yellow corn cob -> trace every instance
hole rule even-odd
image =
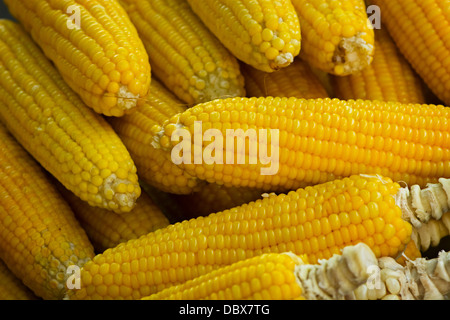
[[[55,65],[65,80],[75,92],[79,94],[85,103],[99,113],[109,116],[120,116],[137,106],[139,98],[145,98],[149,90],[151,78],[151,68],[148,60],[148,56],[135,28],[124,10],[116,0],[73,0],[63,1],[29,0],[25,1],[7,0],[5,2],[13,16],[17,18]]]
[[[61,187],[60,190],[64,198],[69,204],[81,225],[86,232],[93,245],[95,250],[99,253],[116,246],[121,243],[141,236],[169,225],[169,220],[153,202],[149,196],[144,192],[138,200],[134,209],[130,212],[124,213],[119,215],[104,209],[91,206]]]
[[[25,286],[8,268],[4,263],[4,262],[0,260],[0,300],[36,300],[37,298],[30,290],[30,289]]]
[[[299,257],[291,253],[276,254],[272,253],[262,255],[232,264],[186,282],[177,286],[173,286],[143,299],[144,300],[197,300],[202,299],[211,300],[301,300],[341,300],[361,283],[367,282],[369,275],[367,271],[377,265],[377,260],[368,246],[361,243],[355,246],[345,247],[341,255],[336,255],[318,265],[308,265],[307,257],[303,256]],[[253,313],[260,314],[270,311],[260,310]]]
[[[382,28],[375,31],[375,42],[376,50],[372,64],[361,71],[349,76],[343,77],[332,77],[333,85],[335,89],[336,97],[343,100],[356,99],[388,101],[394,101],[404,103],[418,103],[422,104],[426,102],[424,87],[421,80],[398,50],[395,44],[386,29]]]
[[[184,0],[146,0],[142,1],[132,0],[120,0],[121,4],[128,13],[132,21],[136,27],[147,50],[152,68],[154,74],[183,101],[190,104],[204,102],[219,98],[239,96],[245,96],[244,81],[239,69],[239,65],[236,59],[218,40],[192,11],[188,3]]]
[[[376,101],[325,99],[308,100],[292,98],[237,98],[220,100],[198,105],[174,117],[161,128],[155,128],[155,143],[168,150],[182,150],[188,153],[179,159],[187,173],[209,182],[230,186],[249,187],[274,191],[284,191],[362,173],[378,174],[389,177],[396,181],[403,181],[409,185],[416,184],[423,187],[429,182],[436,182],[439,177],[450,178],[450,134],[448,130],[450,118],[450,109],[443,106],[403,104]],[[213,133],[223,139],[223,145],[204,140],[200,149],[202,134],[211,128],[218,129]],[[272,154],[265,157],[250,151],[256,145],[258,150],[267,145]],[[209,159],[213,164],[200,160],[199,155],[206,156],[216,146],[214,158]],[[243,138],[238,139],[239,132],[248,135],[254,143],[243,143]],[[176,141],[181,134],[192,138],[183,144]],[[241,144],[233,150],[230,146],[233,141]],[[265,142],[264,136],[270,137]],[[186,145],[191,148],[190,153]]]
[[[406,58],[432,91],[446,104],[450,104],[450,50],[446,45],[450,31],[450,13],[447,9],[447,2],[438,0],[414,1],[400,0],[394,1],[376,0],[371,3],[380,7],[384,23],[400,51]]]
[[[345,247],[363,242],[371,248],[376,256],[397,256],[409,241],[412,230],[411,225],[402,218],[402,211],[395,203],[394,196],[398,191],[400,186],[389,179],[357,176],[342,179],[277,196],[273,196],[207,216],[176,223],[135,240],[129,241],[98,255],[84,266],[81,272],[81,290],[70,291],[68,296],[72,299],[138,299],[152,294],[172,285],[180,284],[224,266],[265,253],[276,253],[291,252],[298,255],[307,255],[309,262],[313,264],[322,259],[328,259]],[[106,281],[107,277],[114,279],[112,283]]]
[[[50,181],[47,175],[41,168],[17,142],[13,137],[8,134],[5,128],[1,124],[0,132],[0,257],[14,274],[29,288],[38,296],[44,299],[60,299],[64,297],[66,289],[66,281],[72,273],[68,273],[68,267],[73,265],[80,267],[87,261],[94,257],[94,250],[86,234],[79,224],[70,208]]]
[[[245,78],[247,97],[265,97],[269,96],[278,97],[292,97],[309,99],[318,98],[327,98],[328,94],[323,86],[305,62],[297,58],[291,65],[276,72],[268,73],[258,70],[248,65],[242,64],[242,71]]]
[[[199,216],[205,216],[217,212],[232,208],[259,199],[264,192],[258,190],[247,188],[224,187],[216,184],[205,184],[200,187],[198,191],[188,195],[174,195],[170,198],[177,204],[177,210],[182,214],[183,220],[186,219],[195,218]]]
[[[240,60],[262,71],[271,72],[287,66],[292,63],[295,57],[299,54],[301,46],[301,32],[298,17],[290,0],[273,1],[229,0],[188,0],[191,7],[204,23],[231,52]]]
[[[136,164],[140,179],[145,182],[163,191],[176,194],[188,194],[197,189],[199,183],[197,179],[186,173],[173,163],[169,154],[160,149],[154,148],[152,144],[152,127],[161,125],[173,116],[186,110],[186,106],[179,100],[161,84],[155,78],[152,82],[152,89],[144,105],[133,113],[120,118],[111,118],[108,120],[127,148]]]
[[[300,56],[312,65],[325,72],[341,76],[351,74],[366,68],[372,61],[375,47],[373,29],[368,20],[364,0],[292,0],[300,21],[302,36],[302,51]]]
[[[80,98],[71,90],[39,49],[17,23],[4,20],[0,22],[0,106],[0,119],[28,152],[66,187],[82,199],[94,206],[104,207],[117,212],[126,212],[132,209],[141,192],[135,166],[128,152],[120,139],[107,122],[98,114],[84,105]]]

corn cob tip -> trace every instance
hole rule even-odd
[[[362,32],[350,38],[343,38],[340,43],[336,48],[333,58],[333,61],[336,63],[334,69],[334,74],[338,76],[346,76],[362,70],[371,64],[375,48],[372,44],[368,43],[364,40],[366,33]]]
[[[124,85],[121,85],[121,86],[118,93],[117,106],[121,109],[119,110],[124,110],[125,112],[132,109],[136,107],[139,99],[141,98],[139,94],[136,95],[129,91],[128,87]]]
[[[139,184],[132,184],[129,180],[123,179],[118,178],[116,174],[112,173],[109,177],[105,179],[103,185],[99,189],[99,190],[103,197],[102,196],[103,201],[102,206],[111,210],[117,213],[121,213],[130,212],[135,206],[137,200],[141,194],[141,190]]]
[[[275,58],[273,62],[271,62],[271,68],[275,71],[288,66],[294,61],[294,57],[291,53],[287,52],[289,53],[282,53]]]

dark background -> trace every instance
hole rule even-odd
[[[0,0],[0,19],[9,18],[7,19],[12,19],[11,15],[10,15],[8,10],[6,6],[3,1],[4,0]]]

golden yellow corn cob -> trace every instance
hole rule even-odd
[[[44,299],[59,299],[63,298],[67,289],[66,282],[72,273],[68,271],[69,266],[81,267],[84,263],[94,257],[94,250],[85,232],[79,224],[70,208],[50,181],[47,175],[42,169],[4,128],[1,124],[0,127],[0,257],[14,274],[29,288],[38,296]]]
[[[173,163],[169,154],[160,149],[154,148],[152,144],[152,128],[156,126],[161,125],[173,116],[186,110],[186,106],[179,100],[165,87],[158,81],[154,79],[152,82],[152,89],[148,97],[146,102],[133,113],[120,118],[111,118],[108,120],[127,148],[138,169],[139,178],[143,181],[163,191],[176,194],[188,194],[197,189],[199,183],[196,178],[186,173]]]
[[[412,261],[423,256],[421,252],[417,247],[416,243],[414,241],[410,241],[406,247],[404,251],[401,256],[399,256],[396,260],[396,262],[402,265],[405,265],[407,261]]]
[[[107,122],[98,114],[84,105],[80,98],[71,90],[44,55],[20,26],[14,22],[3,20],[0,24],[0,106],[0,119],[21,144],[42,166],[59,180],[65,187],[90,204],[119,212],[131,211],[141,192],[135,166],[128,152],[120,139]]]
[[[199,216],[204,216],[245,204],[258,199],[262,197],[263,192],[262,191],[249,188],[226,187],[215,184],[205,184],[200,187],[198,191],[188,195],[173,195],[169,201],[174,201],[177,207],[177,211],[182,213],[183,220],[186,219],[195,218]]]
[[[450,109],[443,106],[405,104],[374,101],[347,101],[335,99],[318,99],[308,100],[292,98],[233,98],[198,105],[173,118],[161,128],[155,128],[155,144],[159,144],[165,149],[175,151],[182,149],[185,154],[177,160],[187,173],[212,183],[277,191],[293,190],[306,184],[311,185],[355,174],[368,173],[390,177],[395,181],[403,181],[409,185],[416,184],[423,187],[429,182],[436,182],[439,177],[450,178],[450,134],[448,130],[450,118]],[[207,142],[202,136],[211,128],[218,129],[212,133],[224,144]],[[192,137],[185,143],[178,143],[177,135]],[[267,146],[267,154],[252,151],[255,144],[259,151]],[[242,142],[244,134],[253,139],[251,144]],[[234,141],[241,145],[232,149],[230,145]],[[215,148],[215,155],[209,158],[210,150]],[[206,157],[208,161],[201,161],[200,156]]]
[[[189,104],[205,102],[219,98],[239,96],[245,96],[244,81],[239,69],[239,65],[236,59],[206,27],[192,11],[188,3],[184,0],[146,0],[142,1],[132,0],[119,0],[135,25],[148,53],[153,72],[162,82],[176,94],[178,98]]]
[[[30,0],[24,1],[6,0],[5,3],[14,17],[20,22],[42,49],[48,58],[52,60],[64,79],[86,104],[97,112],[109,116],[120,116],[136,107],[140,98],[145,98],[149,90],[151,78],[151,69],[146,51],[135,29],[126,13],[116,0],[85,0],[77,1],[73,0],[63,1]]]
[[[245,78],[247,97],[265,97],[269,96],[278,97],[292,97],[309,99],[318,98],[328,98],[326,90],[311,70],[308,64],[297,58],[291,65],[276,72],[268,73],[258,70],[248,65],[242,64],[242,72]]]
[[[229,50],[240,60],[262,71],[271,72],[287,66],[292,63],[295,57],[299,54],[301,46],[301,32],[298,17],[290,0],[273,1],[227,0],[188,0],[191,7],[204,23]]]
[[[356,99],[388,101],[394,101],[404,103],[418,103],[422,104],[426,102],[424,86],[421,80],[403,56],[398,50],[395,44],[386,29],[384,27],[375,31],[375,44],[376,48],[373,63],[361,71],[349,76],[343,77],[332,76],[336,97],[343,100]]]
[[[78,198],[68,191],[60,187],[59,189],[65,199],[69,204],[81,225],[86,232],[97,253],[105,251],[106,249],[114,247],[123,242],[134,239],[151,232],[169,225],[169,220],[153,202],[147,194],[143,192],[137,202],[135,207],[132,211],[125,213],[119,215],[104,209],[91,206]]]
[[[4,263],[4,262],[0,260],[0,300],[36,300],[37,298],[30,290],[30,289],[25,286],[8,268]]]
[[[138,299],[152,294],[172,285],[180,284],[224,266],[265,253],[275,253],[292,252],[298,255],[307,255],[309,262],[313,264],[322,259],[327,259],[341,251],[344,247],[362,242],[367,244],[377,257],[384,256],[397,256],[409,241],[412,230],[411,225],[402,218],[402,210],[396,204],[393,196],[398,192],[400,186],[386,178],[355,176],[339,180],[277,196],[273,196],[207,216],[176,223],[135,240],[129,241],[98,255],[84,266],[81,272],[81,290],[69,291],[70,299]],[[107,277],[114,279],[112,283],[107,281]]]
[[[395,1],[375,0],[373,4],[379,6],[382,13],[383,22],[391,35],[400,51],[406,58],[432,91],[446,104],[450,104],[450,50],[446,45],[450,31],[450,13],[447,9],[447,3],[439,0],[414,1],[400,0]]]
[[[292,0],[300,21],[302,32],[302,51],[300,56],[312,65],[325,72],[341,76],[351,74],[366,68],[372,61],[375,47],[373,29],[368,20],[364,0]]]
[[[367,271],[377,266],[377,260],[368,246],[361,243],[355,246],[345,247],[341,255],[336,255],[318,265],[309,265],[306,256],[299,257],[291,253],[276,254],[272,253],[262,255],[232,264],[186,282],[177,286],[173,286],[143,299],[144,300],[211,300],[327,300],[341,300],[355,288],[362,283],[367,282],[369,275]],[[270,314],[269,310],[259,309],[252,314]]]

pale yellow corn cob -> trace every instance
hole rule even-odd
[[[151,65],[154,74],[183,101],[190,104],[204,102],[220,98],[225,98],[237,96],[245,96],[244,81],[239,69],[239,65],[236,59],[206,27],[192,11],[186,0],[119,0],[125,9],[136,27],[149,55]]]
[[[69,87],[40,50],[20,26],[12,21],[2,20],[0,26],[0,120],[35,159],[68,189],[89,204],[118,212],[130,211],[141,192],[134,163],[122,142],[107,122],[99,115],[85,105],[81,100]]]
[[[290,65],[299,53],[301,46],[301,32],[298,17],[290,0],[272,1],[230,0],[188,0],[191,7],[204,23],[229,50],[240,60],[262,71],[271,72]]]
[[[406,0],[373,0],[371,3],[378,6],[382,14],[382,20],[400,51],[437,97],[446,104],[450,104],[450,50],[447,45],[449,41],[450,27],[450,14],[447,1],[435,0],[414,1]]]
[[[383,26],[382,29],[375,30],[375,44],[376,48],[372,64],[361,71],[349,76],[344,77],[332,76],[334,89],[337,98],[346,100],[353,99],[358,99],[388,101],[394,101],[404,103],[418,103],[422,104],[426,102],[425,95],[425,87],[422,81],[399,51],[386,29]]]
[[[24,1],[6,0],[5,3],[14,17],[20,22],[55,65],[65,80],[75,92],[77,92],[86,104],[97,112],[110,116],[121,116],[125,113],[130,112],[137,106],[139,98],[145,98],[149,90],[151,78],[151,69],[146,51],[135,29],[126,13],[116,0],[57,0],[53,1],[41,0],[30,0]]]
[[[0,258],[19,279],[39,297],[47,300],[63,298],[67,289],[67,282],[72,273],[68,268],[73,266],[79,269],[82,265],[94,257],[94,250],[85,232],[79,224],[70,208],[61,196],[44,171],[17,142],[6,130],[2,124],[0,127]]]
[[[341,76],[348,75],[364,69],[372,62],[375,48],[373,29],[368,20],[364,0],[291,0],[298,14],[302,31],[302,50],[300,56],[315,67],[325,72]]]

